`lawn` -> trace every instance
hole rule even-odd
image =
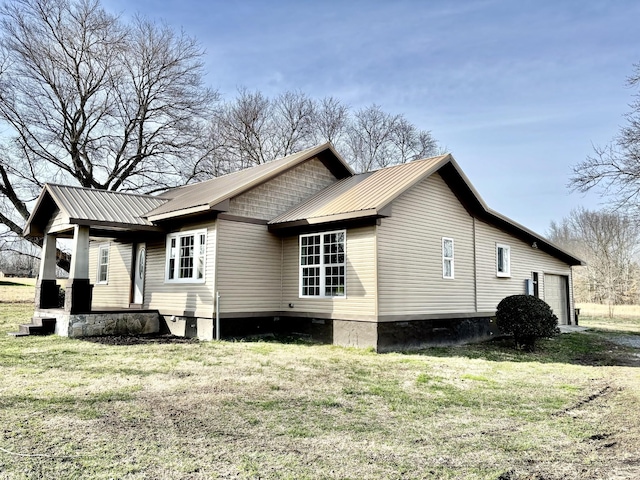
[[[34,300],[34,292],[35,278],[0,278],[0,303],[21,303],[26,302],[31,304]]]
[[[5,334],[29,318],[33,307],[27,303],[0,303],[0,478],[195,479],[224,478],[368,478],[573,479],[640,478],[640,359],[636,350],[609,342],[619,334],[614,329],[569,334],[541,343],[536,353],[514,352],[506,340],[464,347],[428,349],[420,352],[384,354],[324,345],[266,342],[137,341],[130,339],[108,343],[51,336],[15,339]],[[638,328],[640,320],[628,320]]]

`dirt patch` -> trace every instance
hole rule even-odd
[[[105,336],[93,337],[85,337],[81,340],[108,345],[128,345],[151,344],[190,344],[199,342],[198,338],[188,338],[175,336],[166,334],[160,335],[141,335],[137,336],[129,335]]]

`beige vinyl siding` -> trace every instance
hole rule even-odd
[[[89,275],[90,281],[94,286],[93,290],[92,309],[125,308],[129,306],[131,286],[132,248],[132,243],[122,243],[107,239],[90,240],[89,259]],[[106,284],[97,283],[98,257],[99,248],[103,245],[107,245],[109,249],[108,274],[108,280]]]
[[[231,199],[228,213],[233,215],[270,220],[300,203],[336,181],[335,177],[324,165],[319,159],[313,159],[299,165],[269,181],[237,197]]]
[[[415,186],[393,202],[391,216],[383,219],[378,229],[379,311],[380,317],[389,316],[452,313],[473,313],[475,309],[474,280],[473,220],[437,172]],[[454,242],[454,279],[443,279],[442,254],[442,237],[452,238]]]
[[[206,242],[207,242],[205,264],[205,283],[188,282],[182,283],[165,281],[166,269],[166,236],[160,236],[155,240],[146,242],[147,247],[146,260],[146,273],[144,293],[144,307],[158,310],[164,315],[193,316],[211,318],[215,315],[214,305],[215,293],[215,259],[216,233],[216,221],[211,222],[191,224],[170,232],[206,229],[207,233]]]
[[[488,224],[476,219],[478,309],[482,312],[494,312],[498,303],[506,296],[526,293],[525,286],[525,280],[531,278],[534,271],[539,273],[539,295],[544,300],[544,273],[569,276],[570,281],[571,267],[560,260]],[[496,243],[510,246],[510,266],[511,276],[506,278],[496,276]],[[574,302],[571,297],[570,304]]]
[[[221,315],[228,313],[245,313],[274,312],[280,310],[281,298],[282,240],[269,232],[266,225],[222,220],[218,220],[217,273],[218,290],[220,294]]]
[[[363,320],[376,320],[376,263],[375,259],[376,239],[376,226],[365,227],[346,230],[346,298],[299,298],[299,236],[286,237],[283,242],[283,265],[284,269],[283,280],[283,310],[293,315],[311,315],[316,314],[324,318]],[[293,308],[289,308],[289,304],[293,304]],[[336,229],[326,229],[331,232]]]

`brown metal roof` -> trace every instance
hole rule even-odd
[[[168,200],[148,195],[132,194],[93,189],[56,185],[48,185],[48,189],[59,207],[68,215],[70,219],[117,223],[135,225],[151,225],[150,221],[145,218],[147,212],[167,202]]]
[[[144,215],[149,211],[167,202],[167,199],[148,195],[132,194],[102,190],[51,184],[46,184],[38,199],[24,230],[24,235],[31,235],[40,234],[53,208],[52,203],[64,213],[72,224],[99,224],[105,226],[124,228],[146,227],[155,228]]]
[[[162,197],[171,200],[146,214],[150,220],[154,221],[209,210],[216,210],[216,206],[264,182],[305,161],[317,156],[322,160],[326,160],[327,154],[334,157],[329,168],[333,168],[338,179],[353,175],[352,171],[331,145],[327,143],[276,160],[195,184],[177,188],[165,192]],[[224,211],[224,206],[219,208]]]
[[[307,201],[280,215],[269,222],[269,229],[286,231],[307,226],[335,222],[349,222],[360,219],[386,217],[390,212],[389,207],[394,200],[419,182],[436,172],[440,174],[450,188],[471,214],[488,222],[530,244],[535,244],[539,248],[571,265],[583,265],[580,259],[560,248],[540,235],[489,208],[450,154],[416,161],[350,177],[326,188]]]
[[[359,211],[364,215],[383,215],[383,210],[398,196],[415,184],[439,169],[444,164],[452,159],[449,154],[390,167],[376,171],[353,176],[328,187],[307,201],[270,221],[269,225],[274,225],[305,220],[314,224],[314,220],[330,221],[330,217],[344,216],[350,214],[355,217]]]

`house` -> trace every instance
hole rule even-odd
[[[36,294],[36,317],[56,317],[55,331],[62,336],[78,336],[157,331],[167,327],[172,333],[205,339],[272,330],[302,332],[338,345],[369,347],[382,350],[489,338],[496,331],[493,318],[497,304],[505,296],[528,292],[549,302],[562,324],[570,324],[574,315],[571,267],[582,262],[535,233],[489,209],[450,154],[356,175],[329,143],[258,166],[154,196],[111,192],[46,184],[25,227],[24,234],[44,237],[42,259]],[[55,238],[73,239],[72,259],[63,310],[52,308],[59,298],[55,279]]]

